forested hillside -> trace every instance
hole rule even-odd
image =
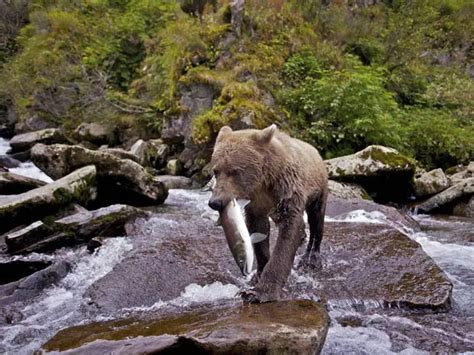
[[[231,24],[231,9],[225,0],[207,4],[197,0],[183,0],[181,4],[163,0],[30,0],[0,1],[0,104],[5,112],[16,117],[18,128],[31,117],[72,130],[85,120],[109,123],[138,137],[165,137],[191,174],[205,167],[209,154],[209,147],[220,127],[227,123],[236,128],[254,127],[262,128],[274,121],[283,129],[313,144],[328,158],[360,150],[370,144],[380,144],[393,147],[415,158],[427,167],[447,167],[474,159],[474,69],[473,65],[474,3],[469,0],[356,1],[352,0],[246,0],[241,26],[236,31]]]

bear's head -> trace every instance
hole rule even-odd
[[[272,149],[272,139],[278,131],[276,125],[272,125],[262,130],[248,129],[246,130],[234,131],[228,126],[223,127],[219,132],[214,149],[211,161],[213,172],[216,178],[216,183],[211,197],[209,201],[209,206],[213,209],[220,211],[234,198],[251,200],[257,191],[261,190],[262,186],[266,182],[268,174],[266,167],[268,167],[268,159],[271,155]]]

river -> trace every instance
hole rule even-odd
[[[376,302],[357,306],[353,304],[328,304],[331,324],[322,354],[421,354],[433,352],[454,353],[474,354],[474,228],[474,221],[461,218],[419,215],[413,217],[421,224],[422,232],[395,226],[421,245],[424,250],[446,273],[454,285],[452,309],[446,313],[432,314],[409,312],[398,309],[386,309]],[[20,305],[13,305],[10,310],[16,320],[11,324],[0,324],[0,353],[13,354],[30,354],[63,327],[111,318],[111,314],[90,314],[87,310],[89,299],[85,297],[87,289],[118,265],[134,247],[133,236],[118,236],[107,240],[97,253],[89,255],[84,247],[61,249],[52,254],[33,254],[22,257],[3,257],[2,261],[14,259],[44,260],[61,259],[68,260],[73,266],[72,271],[56,285],[47,289],[32,302]],[[121,313],[129,315],[138,312],[146,312],[171,305],[179,307],[225,300],[238,302],[239,284],[247,282],[243,277],[234,283],[213,282],[206,285],[189,284],[179,297],[166,301],[157,300],[152,306],[123,309]],[[214,217],[207,207],[208,194],[190,190],[171,190],[167,202],[178,208],[182,207],[205,218]],[[358,211],[343,217],[352,222],[386,224],[391,223],[380,213],[369,213]],[[11,170],[16,173],[48,181],[52,181],[29,162]],[[289,279],[310,284],[318,281],[307,278],[294,269]],[[8,142],[0,137],[0,155],[8,151]],[[176,222],[164,219],[158,213],[150,219],[155,219],[157,224]]]

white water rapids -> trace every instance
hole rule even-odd
[[[65,327],[102,319],[89,318],[80,310],[89,302],[83,296],[88,287],[112,270],[127,254],[133,247],[130,237],[109,238],[96,254],[88,255],[84,247],[56,251],[55,256],[69,261],[73,266],[72,271],[56,285],[48,288],[32,303],[27,304],[17,312],[22,314],[14,324],[0,325],[0,353],[13,354],[30,354],[59,330]],[[437,324],[422,324],[404,315],[390,315],[376,310],[370,314],[360,314],[351,308],[337,305],[330,308],[331,324],[322,354],[421,354],[426,352],[418,349],[411,339],[397,329],[412,329],[423,334],[427,331],[431,334],[446,332],[444,328],[437,328]],[[419,243],[424,249],[446,273],[454,284],[453,298],[455,311],[461,316],[474,317],[474,244],[470,241],[452,242],[428,233],[416,232],[404,229],[403,232]],[[180,296],[167,302],[157,301],[153,306],[123,309],[123,314],[153,310],[170,304],[177,307],[226,299],[238,300],[238,286],[216,282],[205,286],[190,284]],[[353,211],[337,221],[390,224],[387,218],[380,212]],[[194,204],[204,217],[214,217],[207,207],[207,197],[194,191],[173,190],[169,193],[189,197],[188,202]],[[440,221],[427,216],[416,216],[418,220],[430,225],[446,224],[442,226],[455,230],[474,227],[474,223],[467,221],[462,222]],[[11,170],[18,174],[39,178],[48,181],[48,177],[41,172],[31,163],[24,163],[19,167]],[[360,326],[345,326],[339,322],[340,317],[358,317],[361,321]],[[299,282],[312,284],[317,281],[299,274],[295,269],[291,276]],[[461,340],[474,349],[474,329],[470,332],[466,332]],[[0,137],[0,156],[8,150],[8,142]],[[25,258],[42,258],[36,254]],[[329,223],[335,219],[327,219]],[[460,336],[453,333],[452,337]]]

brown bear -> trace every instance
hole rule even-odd
[[[301,263],[310,266],[317,266],[319,262],[319,251],[323,233],[324,219],[328,190],[328,181],[326,168],[320,155],[314,147],[279,131],[274,124],[262,130],[250,129],[235,131],[226,126],[219,131],[211,161],[216,182],[209,204],[211,208],[220,211],[234,198],[251,200],[246,209],[246,223],[250,234],[257,232],[270,235],[269,215],[278,227],[278,237],[270,257],[269,237],[254,246],[257,263],[255,286],[252,290],[243,294],[244,299],[250,302],[265,302],[279,299],[281,291],[290,273],[297,250],[306,236],[303,215],[306,210],[310,229],[310,239]]]

